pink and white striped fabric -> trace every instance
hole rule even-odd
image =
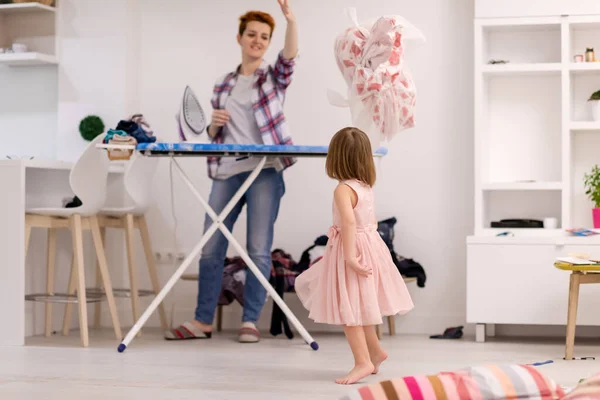
[[[600,400],[600,373],[598,373],[586,379],[580,383],[571,391],[565,396],[563,400]]]
[[[563,389],[533,366],[525,365],[489,365],[452,372],[446,372],[429,376],[411,376],[385,381],[362,387],[346,396],[340,400],[490,400],[521,399],[552,400],[563,399],[565,395]],[[581,400],[585,397],[573,397],[573,399]]]

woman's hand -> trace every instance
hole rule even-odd
[[[211,138],[214,138],[222,127],[229,121],[229,114],[226,110],[222,109],[213,110],[212,118],[211,119],[211,123],[208,129],[208,133]]]
[[[297,56],[298,50],[298,36],[297,29],[296,18],[289,4],[289,0],[277,0],[281,8],[283,14],[287,21],[287,25],[286,32],[283,54],[284,58],[289,60],[293,59]]]
[[[346,266],[351,268],[359,275],[367,277],[372,274],[372,269],[366,266],[361,265],[356,259],[352,259],[354,260],[346,261]]]
[[[295,17],[289,5],[289,0],[278,0],[278,2],[281,8],[282,12],[284,16],[288,22],[293,21],[295,21]]]
[[[213,110],[212,116],[212,120],[211,125],[213,125],[216,127],[221,127],[225,125],[229,120],[229,114],[226,110],[222,109],[217,109],[219,110]]]

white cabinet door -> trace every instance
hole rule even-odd
[[[558,270],[553,266],[556,256],[557,247],[553,244],[467,244],[467,323],[529,324],[540,324],[557,325],[566,324],[568,291],[568,273]]]

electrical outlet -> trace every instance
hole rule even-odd
[[[180,262],[185,259],[187,255],[182,252],[176,252],[173,250],[163,250],[161,251],[156,251],[154,254],[157,262],[163,264],[171,264],[174,262]]]

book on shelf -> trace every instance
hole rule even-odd
[[[588,259],[587,257],[583,258],[570,256],[565,256],[567,257],[557,257],[556,261],[565,263],[573,265],[593,265],[600,264],[600,260],[596,260]]]

